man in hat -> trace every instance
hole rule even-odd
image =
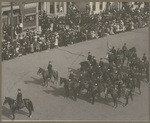
[[[18,110],[23,107],[23,103],[22,96],[21,89],[18,89],[17,100],[16,98],[17,104],[17,108]]]
[[[114,46],[113,46],[111,50],[109,51],[115,55],[116,54],[116,50]]]
[[[88,55],[87,60],[90,61],[90,64],[92,60],[92,56],[90,52],[88,52]]]
[[[74,81],[74,74],[71,70],[69,77],[70,80],[73,81]]]
[[[51,61],[49,61],[48,67],[47,67],[49,74],[50,79],[51,79],[52,67]]]
[[[94,55],[92,58],[92,65],[94,70],[95,70],[97,66],[97,63]]]
[[[126,50],[127,52],[127,47],[125,42],[122,48],[123,54],[125,55]]]
[[[145,54],[144,52],[142,59],[143,62],[145,63],[147,59],[146,55]]]
[[[104,62],[103,63],[102,58],[100,58],[99,66],[102,68],[103,68]]]

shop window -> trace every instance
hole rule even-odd
[[[93,8],[92,6],[94,12],[96,9],[96,4],[97,3],[93,2]]]
[[[59,6],[59,2],[57,2],[56,7],[57,12],[59,12],[60,8]]]
[[[58,12],[63,12],[64,11],[63,8],[64,10],[64,6],[63,2],[60,2],[60,11]]]
[[[54,2],[50,2],[50,13],[54,13]]]
[[[64,7],[63,2],[57,2],[56,7],[58,13],[60,13],[64,11],[64,9],[63,11]]]
[[[103,4],[101,2],[100,4],[100,10],[104,9],[103,8]]]
[[[33,21],[37,18],[36,17],[35,15],[30,15],[25,17],[25,22]]]

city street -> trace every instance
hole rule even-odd
[[[19,87],[22,90],[23,98],[28,98],[33,102],[34,110],[31,118],[28,117],[28,112],[25,108],[15,113],[16,119],[14,120],[108,120],[124,120],[134,120],[138,121],[149,120],[149,99],[148,90],[149,84],[145,82],[142,82],[141,95],[134,93],[133,101],[129,100],[129,105],[123,107],[120,103],[116,109],[113,108],[113,102],[109,102],[107,105],[106,102],[103,98],[97,99],[94,105],[89,102],[86,97],[80,97],[76,102],[68,98],[64,98],[64,88],[57,83],[49,83],[49,86],[46,88],[41,85],[42,81],[42,76],[37,75],[38,68],[41,67],[46,69],[49,61],[52,61],[53,69],[57,69],[60,77],[66,77],[69,75],[68,68],[77,69],[80,67],[80,62],[87,60],[87,55],[89,51],[96,57],[98,62],[101,58],[105,58],[107,53],[107,41],[110,46],[115,46],[115,48],[122,48],[123,44],[126,43],[128,48],[135,46],[137,50],[137,53],[140,58],[143,56],[143,53],[146,53],[147,57],[149,56],[149,46],[148,27],[127,32],[108,36],[100,39],[90,40],[76,44],[70,45],[67,47],[61,47],[40,52],[33,53],[6,61],[2,61],[2,102],[6,96],[11,98],[16,99],[17,91]],[[2,111],[2,120],[10,120],[10,112],[8,104],[3,106]],[[121,102],[126,102],[123,98]]]

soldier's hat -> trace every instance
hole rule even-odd
[[[21,92],[21,89],[18,89],[18,92]]]
[[[51,61],[48,62],[51,63]]]
[[[90,54],[90,52],[87,53]]]

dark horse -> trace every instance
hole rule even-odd
[[[7,102],[10,107],[11,113],[12,111],[13,118],[12,118],[14,121],[15,117],[15,111],[18,110],[18,108],[17,104],[15,100],[9,97],[5,97],[5,99],[3,105],[7,104]],[[23,105],[20,109],[26,107],[28,109],[29,113],[29,117],[33,117],[31,116],[32,112],[33,111],[34,111],[33,105],[31,101],[32,100],[27,99],[23,99]]]
[[[69,84],[69,80],[65,78],[60,77],[60,84],[61,86],[64,82],[65,95],[65,97],[69,97],[69,89],[70,85]]]
[[[36,73],[38,74],[42,74],[43,80],[44,80],[43,85],[46,85],[47,88],[48,84],[48,79],[52,80],[51,79],[51,76],[53,76],[55,81],[58,81],[58,72],[56,70],[52,70],[51,74],[50,72],[51,75],[50,76],[48,71],[49,70],[42,69],[44,68],[39,68],[38,72]]]

